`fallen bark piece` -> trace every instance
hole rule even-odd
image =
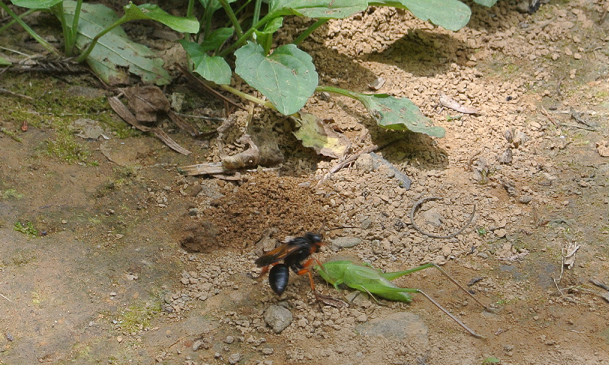
[[[161,89],[155,86],[137,86],[126,88],[121,90],[126,96],[130,108],[135,114],[136,119],[141,122],[157,122],[157,113],[167,113],[170,109],[170,104]]]
[[[476,109],[462,106],[462,105],[448,96],[444,94],[441,94],[440,97],[439,101],[442,106],[446,107],[465,114],[479,115],[483,115]]]
[[[159,128],[153,128],[140,124],[138,120],[128,108],[120,101],[117,96],[107,98],[112,109],[125,121],[139,130],[146,132],[151,132],[169,147],[177,152],[188,156],[191,152],[181,146],[172,139],[164,132]]]

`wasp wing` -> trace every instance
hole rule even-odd
[[[255,263],[258,267],[262,267],[267,266],[282,260],[295,251],[301,248],[301,244],[295,244],[291,242],[276,248],[264,254],[255,261]]]

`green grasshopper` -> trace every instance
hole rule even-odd
[[[399,277],[431,267],[434,267],[439,270],[448,278],[476,302],[484,308],[488,309],[465,289],[461,286],[443,270],[434,263],[430,263],[411,269],[403,271],[385,273],[368,265],[359,265],[347,260],[340,260],[336,261],[330,261],[314,267],[323,279],[338,289],[340,284],[344,284],[351,288],[365,292],[375,299],[374,295],[385,299],[404,302],[412,302],[412,293],[418,293],[423,295],[451,318],[475,337],[482,337],[464,324],[423,291],[419,289],[409,288],[401,288],[393,284],[391,281]]]

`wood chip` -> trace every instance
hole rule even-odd
[[[108,101],[112,109],[125,121],[139,130],[152,133],[169,147],[177,152],[188,156],[191,152],[181,146],[172,139],[163,131],[159,128],[153,128],[140,124],[136,117],[131,112],[119,99],[117,96],[108,98]]]
[[[459,103],[448,96],[444,94],[441,94],[440,97],[439,101],[442,106],[446,107],[465,114],[481,115],[481,113],[476,109],[462,106]]]

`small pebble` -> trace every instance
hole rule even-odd
[[[234,341],[234,337],[230,335],[225,338],[225,343],[230,344],[232,344]]]
[[[228,359],[229,364],[233,365],[238,363],[241,359],[241,355],[238,353],[233,353],[235,354],[231,354]]]
[[[264,348],[263,347],[262,352],[264,355],[269,355],[273,354],[273,348]]]
[[[350,248],[355,246],[361,243],[362,239],[355,237],[339,237],[332,240],[332,245],[338,248]]]
[[[204,344],[202,340],[197,340],[193,343],[192,348],[192,350],[195,351],[199,350],[203,345]]]

